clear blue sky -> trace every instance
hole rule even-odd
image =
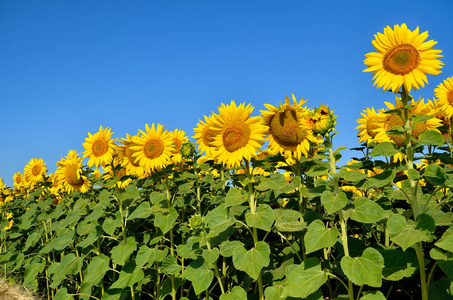
[[[429,85],[412,95],[432,99],[434,88],[447,77],[453,76],[453,1],[207,1],[61,1],[1,0],[0,5],[0,175],[8,186],[12,186],[14,172],[22,171],[31,158],[42,158],[51,172],[55,171],[57,161],[72,148],[82,153],[85,136],[97,132],[100,125],[110,127],[117,138],[133,135],[147,123],[162,123],[168,130],[182,129],[191,137],[199,119],[217,109],[222,102],[250,103],[255,106],[254,115],[258,115],[265,102],[276,105],[290,94],[308,99],[307,105],[313,107],[326,103],[339,115],[337,128],[340,132],[334,141],[334,146],[358,147],[356,120],[367,106],[384,108],[383,101],[394,101],[394,96],[372,87],[370,73],[362,73],[364,54],[374,51],[371,42],[375,33],[382,32],[385,26],[406,23],[412,31],[419,25],[421,31],[429,31],[429,39],[439,41],[435,48],[443,50],[444,72],[437,76],[428,76]]]

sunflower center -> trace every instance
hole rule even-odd
[[[367,122],[367,133],[371,138],[375,137],[377,133],[375,132],[373,131],[379,127],[374,122],[375,120],[371,118],[369,118]]]
[[[18,186],[20,184],[22,180],[22,177],[23,176],[19,175],[15,177],[15,182]]]
[[[447,94],[447,99],[450,104],[452,104],[453,102],[453,89],[451,89]]]
[[[162,141],[159,139],[151,139],[145,144],[144,149],[145,156],[150,159],[154,159],[158,157],[162,154],[164,150],[164,146]]]
[[[178,154],[180,150],[181,146],[181,141],[179,139],[175,138],[173,140],[173,144],[175,148],[175,150],[171,153],[174,154]]]
[[[426,131],[426,129],[425,122],[419,122],[415,124],[415,128],[412,131],[411,136],[417,139],[420,134]]]
[[[41,166],[37,165],[35,165],[34,167],[33,165],[32,172],[33,176],[38,176],[41,172]]]
[[[135,152],[128,147],[130,146],[127,146],[125,152],[126,155],[129,161],[133,166],[138,167],[140,163],[136,162],[136,158],[135,158],[131,155]]]
[[[65,176],[66,181],[72,186],[79,186],[83,184],[83,179],[78,176],[78,165],[70,165],[66,167]]]
[[[99,157],[106,153],[108,150],[108,144],[105,140],[101,139],[97,139],[93,144],[92,149],[93,154],[97,157]]]
[[[401,118],[397,115],[391,115],[387,122],[386,127],[386,131],[390,131],[391,130],[396,126],[403,126],[403,122]],[[404,145],[405,142],[404,137],[403,135],[395,134],[389,134],[389,138],[398,146],[400,146]]]
[[[420,56],[416,48],[409,44],[400,44],[402,45],[397,45],[388,50],[383,59],[383,68],[387,71],[395,75],[405,75],[411,72],[416,69],[419,64]]]
[[[215,136],[215,132],[211,129],[207,127],[206,128],[203,132],[202,137],[202,141],[203,139],[204,144],[210,147],[213,147],[214,138]]]
[[[302,142],[306,137],[306,130],[300,126],[297,117],[296,112],[292,109],[286,109],[282,112],[277,112],[272,118],[269,126],[272,135],[274,139],[280,144],[286,146],[296,146]]]
[[[249,141],[250,135],[250,130],[246,123],[239,121],[233,121],[226,124],[225,129],[222,136],[223,140],[223,144],[226,150],[233,152],[247,145]]]

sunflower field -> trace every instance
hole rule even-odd
[[[453,299],[453,214],[452,210],[453,166],[453,76],[434,88],[433,99],[412,99],[410,92],[422,88],[428,83],[426,75],[438,75],[443,65],[441,51],[433,48],[435,41],[427,41],[428,32],[412,31],[404,24],[385,28],[372,42],[377,52],[367,53],[364,62],[375,86],[390,96],[383,109],[365,108],[357,122],[359,146],[353,149],[356,156],[344,166],[337,166],[345,147],[334,147],[336,116],[327,104],[310,109],[305,100],[287,96],[283,103],[269,104],[254,117],[252,104],[221,104],[217,112],[199,121],[194,130],[193,144],[182,130],[167,131],[162,124],[147,125],[136,134],[116,139],[110,129],[101,126],[96,134],[87,133],[82,154],[71,149],[57,164],[56,173],[48,173],[43,159],[31,159],[22,173],[14,173],[14,187],[0,183],[0,275],[11,282],[19,282],[46,299],[217,299],[223,300],[332,299],[367,300],[396,299]]]

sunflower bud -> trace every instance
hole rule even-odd
[[[314,134],[317,135],[325,135],[330,132],[335,130],[336,120],[336,114],[335,116],[328,106],[322,105],[319,107],[317,107],[312,111],[310,119],[310,124]]]
[[[203,218],[199,215],[193,215],[189,220],[189,226],[194,230],[202,228],[203,224]]]
[[[189,141],[182,144],[180,148],[180,152],[183,158],[188,158],[192,157],[195,153],[195,147],[193,143]]]

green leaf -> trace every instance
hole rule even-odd
[[[203,250],[202,255],[202,256],[206,262],[210,264],[214,264],[217,260],[219,256],[219,252],[220,252],[218,248],[213,248],[211,249],[207,249]]]
[[[429,182],[434,185],[443,185],[448,178],[444,169],[439,166],[440,165],[434,164],[430,164],[425,168],[424,177],[428,182]]]
[[[164,234],[168,232],[171,228],[178,217],[178,214],[175,208],[172,207],[168,209],[168,213],[164,214],[159,212],[155,214],[154,225],[161,229],[162,233]]]
[[[195,291],[196,295],[198,295],[202,292],[209,288],[214,277],[213,270],[210,269],[203,259],[197,259],[199,260],[192,261],[183,272],[182,276],[187,279],[191,281]]]
[[[453,227],[451,227],[445,231],[441,237],[435,244],[438,247],[445,250],[453,253]]]
[[[164,258],[161,264],[161,268],[162,272],[168,275],[174,275],[178,274],[181,270],[181,266],[177,263],[177,261],[176,257],[172,256],[166,256],[168,257]]]
[[[385,296],[379,291],[372,291],[367,294],[359,299],[360,300],[386,300]]]
[[[187,240],[185,244],[181,245],[177,245],[177,249],[176,250],[178,255],[186,259],[191,259],[195,260],[200,256],[201,252],[200,242],[200,238],[195,236],[192,236]]]
[[[273,210],[269,205],[265,204],[261,204],[259,207],[257,212],[255,213],[248,212],[245,216],[246,222],[248,226],[253,227],[264,230],[265,231],[270,231],[274,222],[275,218],[275,214]]]
[[[372,248],[366,248],[361,257],[357,257],[353,258],[349,256],[344,256],[341,261],[341,267],[347,278],[351,280],[355,284],[359,286],[366,285],[364,284],[374,287],[380,287],[382,284],[382,271],[384,267],[384,260],[382,256],[376,249]]]
[[[105,256],[104,254],[100,254],[100,255],[95,256],[88,265],[85,272],[84,273],[84,278],[83,283],[85,283],[93,285],[99,285],[101,280],[109,269],[109,264],[110,260],[109,257]]]
[[[430,257],[437,261],[438,265],[442,271],[446,274],[448,278],[452,279],[453,277],[453,253],[449,252],[445,253],[441,250],[437,248],[434,248],[430,250]]]
[[[220,254],[225,257],[231,257],[233,254],[235,248],[238,247],[243,247],[244,245],[242,242],[238,241],[226,241],[220,244]]]
[[[302,215],[299,211],[284,209],[274,209],[275,217],[275,228],[282,232],[296,232],[301,231],[307,227],[306,223],[300,220],[302,219]]]
[[[23,250],[24,251],[33,246],[40,240],[43,233],[42,231],[33,231],[28,237],[25,243]]]
[[[392,183],[394,179],[395,175],[395,174],[392,170],[388,170],[376,175],[365,179],[356,184],[356,187],[360,189],[364,189],[365,190],[371,188],[380,188]]]
[[[91,222],[99,219],[104,213],[104,207],[101,205],[97,205],[95,208],[85,219],[86,222]]]
[[[364,179],[367,177],[366,174],[363,173],[359,171],[351,171],[344,168],[343,168],[339,170],[338,174],[339,178],[344,178],[345,181],[349,181],[356,182]]]
[[[408,249],[405,251],[398,249],[389,249],[387,250],[381,250],[380,252],[384,259],[385,266],[382,272],[383,278],[387,280],[394,281],[398,281],[406,277],[411,277],[418,267],[418,261],[415,253],[413,249]]]
[[[206,216],[204,220],[206,222],[209,232],[206,238],[213,238],[219,235],[227,230],[232,227],[234,223],[233,219],[229,218],[228,211],[227,207],[221,205],[210,211]]]
[[[440,146],[444,144],[444,141],[441,133],[437,131],[433,130],[429,130],[420,134],[418,138],[418,142],[425,145],[431,145]]]
[[[437,299],[446,300],[453,300],[453,281],[450,279],[445,278],[441,278],[440,280],[433,282],[430,283],[429,288],[429,296],[428,294],[429,299],[430,299],[439,300]]]
[[[384,142],[377,144],[372,151],[371,150],[370,156],[376,157],[377,156],[392,156],[398,153],[398,151],[395,144],[390,142]]]
[[[219,300],[247,300],[247,294],[245,290],[241,287],[239,286],[234,286],[229,294],[227,291],[227,293],[220,295],[220,296]]]
[[[294,265],[294,267],[290,270],[286,276],[287,280],[287,283],[281,296],[281,298],[289,297],[296,297],[305,298],[314,293],[326,282],[328,277],[326,272],[321,269],[321,264],[317,258],[312,257],[307,259],[299,265]]]
[[[387,222],[387,226],[391,239],[405,251],[408,248],[418,242],[424,241],[428,242],[432,241],[433,236],[430,234],[435,226],[434,220],[428,215],[424,214],[417,217],[417,222],[413,222],[412,220],[406,221],[406,219],[403,215],[393,214]]]
[[[110,289],[122,289],[126,287],[131,286],[138,282],[144,278],[144,272],[141,268],[137,268],[136,262],[137,261],[133,260],[129,262],[122,268],[118,280],[113,283],[110,287]]]
[[[47,253],[54,249],[58,251],[65,249],[66,247],[74,241],[75,237],[75,230],[70,230],[58,236],[43,248],[41,249],[40,253]]]
[[[331,214],[343,208],[347,205],[348,201],[348,199],[345,193],[341,192],[336,196],[330,191],[327,190],[322,193],[321,198],[321,202],[328,214]]]
[[[66,286],[61,288],[60,287],[54,297],[55,300],[70,300],[74,299],[72,295],[68,293]]]
[[[357,197],[354,202],[355,208],[351,210],[350,214],[350,218],[358,222],[365,223],[375,223],[387,217],[387,215],[384,210],[380,205],[373,201],[365,197]]]
[[[107,217],[104,221],[102,225],[102,228],[107,234],[112,236],[117,228],[121,226],[121,219],[116,218],[112,217]]]
[[[254,248],[253,248],[248,251],[243,247],[236,247],[233,253],[233,263],[236,269],[246,272],[249,276],[256,280],[263,267],[269,266],[270,260],[269,256],[270,254],[270,248],[268,244],[261,241],[256,243]]]
[[[240,189],[236,187],[230,189],[225,197],[225,206],[229,207],[232,206],[240,205],[245,202],[247,202],[248,198],[247,195],[242,193],[242,189]]]
[[[283,174],[278,173],[272,175],[268,178],[261,178],[260,183],[256,188],[256,190],[261,191],[271,190],[276,198],[281,194],[290,192],[299,187],[301,181],[301,177],[294,177],[290,183],[287,183]]]
[[[168,249],[166,248],[162,249],[164,250],[159,250],[157,246],[153,248],[149,248],[145,245],[143,245],[139,250],[137,253],[136,259],[137,267],[141,268],[144,267],[151,266],[155,261],[159,262],[163,260],[167,255],[168,253]]]
[[[304,238],[306,251],[307,254],[324,248],[331,247],[335,244],[339,232],[337,228],[335,227],[330,228],[326,228],[324,224],[321,220],[314,220],[308,227],[307,233],[306,233]]]
[[[139,219],[147,219],[152,214],[153,210],[151,207],[149,202],[142,202],[130,215],[128,218],[128,220]]]
[[[119,265],[124,265],[131,255],[137,248],[137,243],[134,236],[132,236],[127,238],[127,240],[122,240],[119,245],[113,247],[111,251],[110,250],[112,261],[115,263]]]
[[[74,275],[80,271],[82,267],[83,262],[83,258],[77,257],[74,253],[70,253],[66,255],[65,255],[61,261],[58,266],[58,269],[54,274],[52,278],[52,284],[49,286],[54,289],[58,287],[60,284],[62,280],[66,279],[67,274],[68,275]]]

